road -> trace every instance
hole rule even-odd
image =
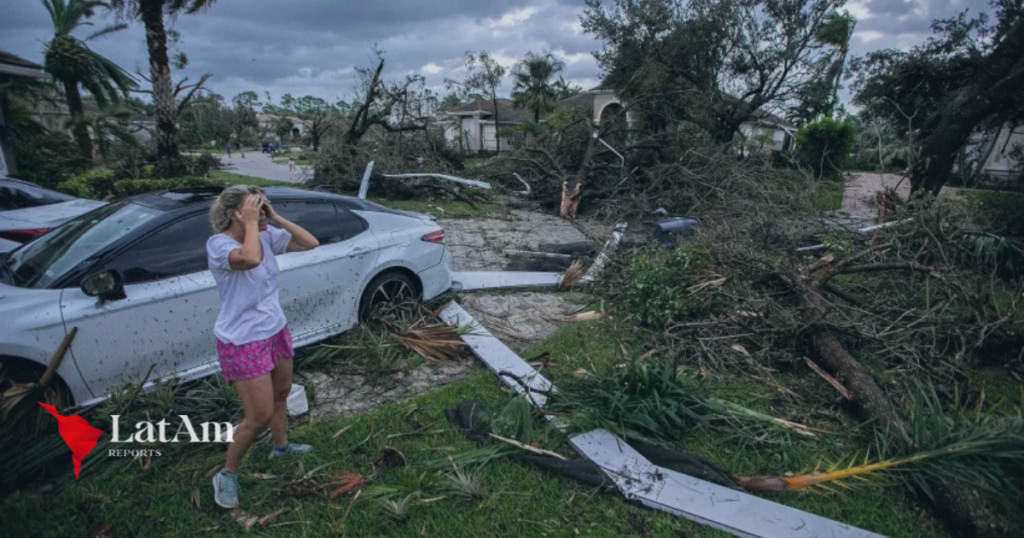
[[[269,154],[258,152],[246,152],[244,158],[236,151],[229,157],[225,155],[219,155],[226,171],[243,175],[290,183],[302,183],[312,178],[313,171],[311,166],[303,165],[296,165],[297,172],[290,174],[287,163],[282,164],[274,163]]]

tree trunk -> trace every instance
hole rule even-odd
[[[912,195],[938,194],[948,179],[959,152],[979,124],[990,116],[1004,103],[1012,101],[1024,82],[1024,17],[1016,21],[996,47],[985,60],[982,72],[958,92],[948,106],[943,107],[944,112],[936,128],[924,141],[919,159],[913,166],[910,176]]]
[[[72,129],[78,145],[81,156],[89,162],[93,164],[95,158],[93,146],[89,133],[88,128],[84,120],[84,108],[80,92],[77,81],[71,80],[69,81],[63,81],[64,90],[69,112],[72,118],[73,124]]]
[[[817,326],[812,334],[812,344],[820,364],[848,388],[854,396],[854,402],[863,418],[875,422],[881,430],[895,431],[910,446],[909,428],[907,424],[894,407],[890,399],[878,385],[871,372],[849,353],[844,344],[820,322],[829,309],[822,287],[810,274],[805,273],[800,276],[798,292],[804,305],[808,323]],[[994,535],[997,526],[983,508],[976,492],[953,487],[934,479],[929,479],[929,486],[934,496],[933,500],[938,515],[952,527],[958,536],[969,538]]]
[[[157,166],[158,174],[165,177],[172,177],[186,172],[176,143],[177,113],[167,48],[167,36],[163,18],[163,0],[140,0],[140,18],[145,27],[146,39],[150,62],[150,71],[153,89],[153,95],[157,129],[155,135],[157,147]]]
[[[496,95],[496,88],[492,88],[492,101],[494,109],[495,134],[496,138],[496,153],[500,153],[501,149],[500,137],[499,130],[499,120],[498,107]]]
[[[596,150],[597,130],[589,136],[587,147],[582,162],[576,174],[572,176],[566,175],[563,181],[562,197],[560,211],[560,217],[572,220],[576,218],[581,195],[582,187],[589,173]]]

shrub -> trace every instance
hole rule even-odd
[[[116,181],[113,186],[114,191],[118,197],[124,197],[149,192],[160,191],[181,188],[211,186],[223,185],[221,182],[201,177],[193,177],[185,177],[166,179],[141,179],[135,180],[131,179]]]
[[[53,188],[89,168],[92,164],[81,157],[78,146],[68,134],[59,132],[44,132],[34,136],[15,138],[14,146],[17,169],[13,176],[49,188]]]
[[[796,151],[799,161],[813,171],[815,178],[834,178],[838,177],[847,163],[855,141],[856,132],[853,123],[824,119],[807,125],[798,133],[796,147]]]
[[[104,168],[97,168],[73,177],[57,185],[57,190],[76,197],[90,199],[101,199],[109,194],[114,193],[115,171]]]
[[[700,313],[705,308],[706,296],[694,293],[689,289],[701,281],[700,272],[711,263],[710,254],[705,250],[689,247],[681,247],[673,251],[659,250],[642,251],[634,257],[631,267],[631,276],[625,287],[625,299],[630,309],[642,323],[654,326],[663,326],[673,321],[691,317]]]

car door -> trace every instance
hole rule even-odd
[[[71,347],[71,352],[94,394],[104,396],[127,384],[138,384],[150,370],[149,381],[154,381],[211,361],[215,354],[211,323],[196,314],[194,299],[184,295],[182,281],[206,267],[205,243],[211,232],[206,212],[190,215],[167,224],[135,242],[97,267],[98,271],[114,269],[122,275],[126,298],[101,302],[76,288],[64,289],[61,300],[61,310],[67,327],[78,326],[79,332]],[[194,345],[198,341],[206,341],[204,346]]]
[[[281,302],[296,344],[305,344],[348,329],[357,323],[359,294],[378,257],[379,246],[375,237],[367,231],[365,223],[350,212],[327,201],[287,201],[274,203],[274,208],[281,216],[303,227],[318,239],[320,246],[310,251],[289,253],[278,257],[280,273],[278,278]]]

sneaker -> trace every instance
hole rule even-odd
[[[310,452],[314,448],[310,445],[294,443],[288,443],[284,447],[278,448],[276,447],[271,450],[270,458],[274,458],[292,454],[304,454]]]
[[[220,471],[213,477],[214,499],[216,504],[222,508],[231,509],[238,507],[240,488],[237,475],[229,471]]]

